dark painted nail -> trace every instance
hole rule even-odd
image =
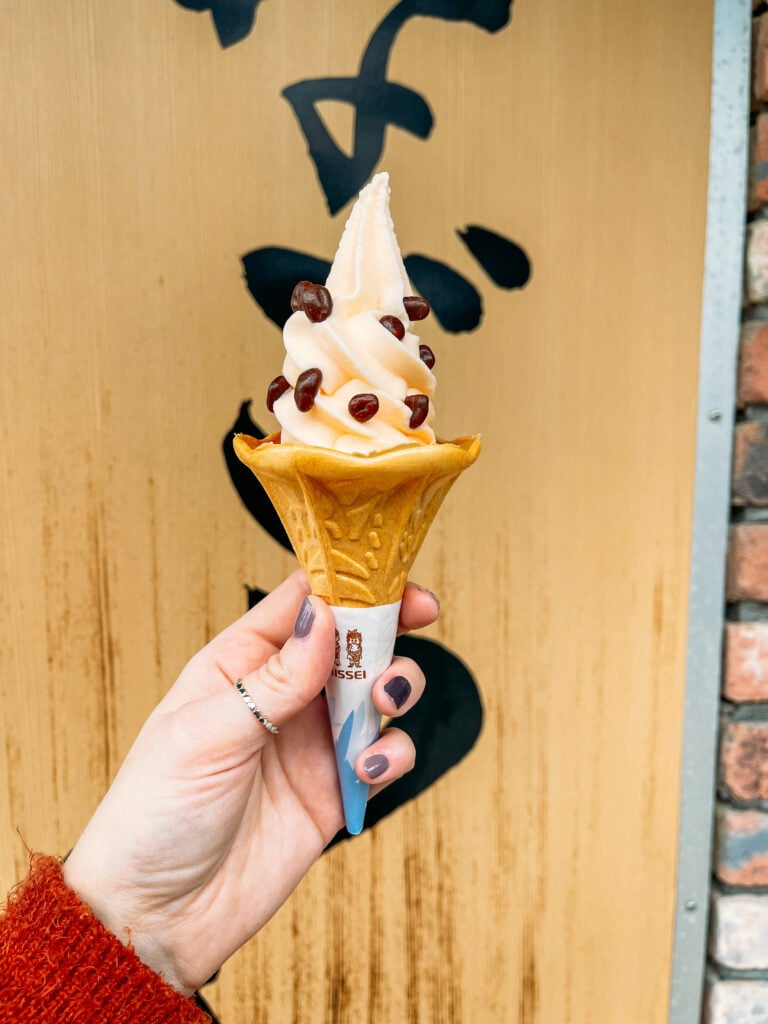
[[[377,754],[367,757],[363,766],[370,778],[376,778],[383,774],[389,767],[389,762],[387,757],[382,754]]]
[[[293,634],[295,638],[303,638],[308,635],[313,625],[315,614],[313,606],[309,599],[306,596],[300,608],[295,622]]]
[[[385,692],[389,695],[398,710],[404,705],[411,693],[412,688],[408,680],[402,676],[395,676],[384,687]]]

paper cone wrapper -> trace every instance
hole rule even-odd
[[[400,601],[392,604],[370,608],[343,608],[331,606],[336,625],[334,667],[326,685],[326,696],[333,738],[347,830],[356,835],[362,830],[369,787],[358,779],[354,767],[357,756],[379,737],[381,716],[371,700],[372,685],[391,663],[397,631]]]
[[[327,688],[342,791],[364,792],[362,809],[368,788],[354,777],[354,757],[378,736],[379,718],[369,695],[374,682],[391,661],[400,602],[411,566],[446,494],[457,478],[479,456],[480,440],[475,436],[423,446],[406,446],[371,455],[354,455],[296,444],[281,444],[279,433],[262,440],[242,434],[234,435],[234,449],[240,460],[250,468],[263,485],[281,519],[301,565],[308,577],[312,593],[326,600],[337,617],[341,663],[348,656],[346,633],[353,629],[361,633],[363,648],[374,656],[363,677],[330,677]],[[362,814],[347,818],[348,831],[361,831]],[[347,619],[352,610],[367,614]],[[354,666],[339,664],[344,671],[355,671]]]

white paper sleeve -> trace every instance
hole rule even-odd
[[[391,663],[399,618],[400,602],[371,608],[343,608],[331,606],[336,625],[334,665],[325,689],[348,831],[355,834],[361,830],[369,786],[359,781],[354,771],[354,763],[359,753],[372,743],[379,735],[381,716],[373,704],[371,696],[373,683]]]

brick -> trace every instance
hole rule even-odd
[[[747,211],[752,214],[761,208],[761,203],[757,196],[757,180],[758,170],[757,135],[756,126],[751,126],[749,132],[749,148],[748,171],[747,196]]]
[[[726,624],[725,637],[724,678],[723,694],[726,699],[737,703],[746,702],[768,701],[768,622],[730,622]]]
[[[749,136],[750,149],[749,154],[748,210],[753,213],[768,202],[768,112],[761,112],[756,118],[754,126],[750,129]]]
[[[762,104],[756,99],[755,94],[754,70],[756,66],[756,59],[759,23],[757,19],[753,17],[752,22],[750,57],[750,98],[750,114],[757,114],[762,108]],[[757,0],[753,0],[753,13],[754,11],[754,5]]]
[[[754,420],[737,424],[734,434],[734,450],[732,476],[732,504],[760,507],[768,506],[768,423]]]
[[[768,722],[733,722],[728,723],[723,733],[721,745],[720,760],[721,781],[733,797],[742,801],[768,801]]]
[[[704,1009],[703,1024],[768,1024],[768,981],[722,980],[718,979],[709,984]]]
[[[752,886],[768,886],[768,813],[756,810],[741,810],[721,804],[717,809],[715,843],[715,872],[719,880],[729,885]]]
[[[746,301],[751,304],[758,304],[768,301],[768,220],[763,215],[748,223],[746,230],[745,283]]]
[[[723,967],[736,970],[768,970],[768,896],[752,894],[725,894],[714,892],[712,908],[712,919],[710,935],[712,958]]]
[[[768,404],[768,323],[757,321],[747,321],[742,328],[739,355],[738,391],[737,400],[739,407],[756,404]]]
[[[731,528],[728,557],[726,589],[728,601],[752,601],[763,602],[768,601],[768,523],[739,523]]]
[[[762,103],[768,100],[768,15],[764,14],[753,20],[753,74],[752,89],[754,98]]]

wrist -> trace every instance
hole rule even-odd
[[[62,876],[65,883],[89,909],[96,919],[124,945],[130,948],[142,962],[174,989],[185,996],[192,996],[196,987],[185,984],[179,973],[177,965],[169,950],[157,936],[155,930],[148,928],[137,908],[117,895],[114,887],[99,880],[96,873],[81,863],[75,849],[62,866]]]

